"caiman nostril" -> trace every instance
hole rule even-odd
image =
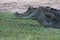
[[[48,5],[46,8],[50,8]]]

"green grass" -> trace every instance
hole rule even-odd
[[[48,28],[46,28],[40,25],[37,21],[31,20],[26,20],[25,18],[25,20],[17,18],[12,14],[11,13],[9,14],[7,13],[3,14],[5,13],[0,13],[0,40],[60,40],[60,29]]]

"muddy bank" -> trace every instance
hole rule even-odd
[[[60,0],[8,0],[10,1],[7,0],[3,1],[5,0],[0,0],[0,11],[5,12],[12,12],[13,13],[18,12],[22,13],[26,11],[27,10],[29,5],[32,5],[34,7],[45,6],[49,6],[53,8],[60,9],[60,5],[58,4],[60,4]]]

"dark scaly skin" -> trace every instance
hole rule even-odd
[[[25,19],[29,19],[36,20],[41,24],[45,26],[50,27],[60,28],[60,10],[58,10],[53,8],[47,7],[49,6],[45,7],[39,6],[41,7],[37,8],[29,7],[27,11],[25,13],[21,14],[20,15],[17,11],[15,14],[17,17]]]

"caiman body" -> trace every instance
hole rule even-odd
[[[39,6],[41,7],[37,8],[29,7],[27,11],[25,13],[21,13],[21,14],[17,12],[15,14],[17,17],[25,19],[29,19],[36,20],[41,24],[45,26],[50,27],[60,28],[60,10],[58,10],[53,8],[47,7],[49,6],[45,7]]]

